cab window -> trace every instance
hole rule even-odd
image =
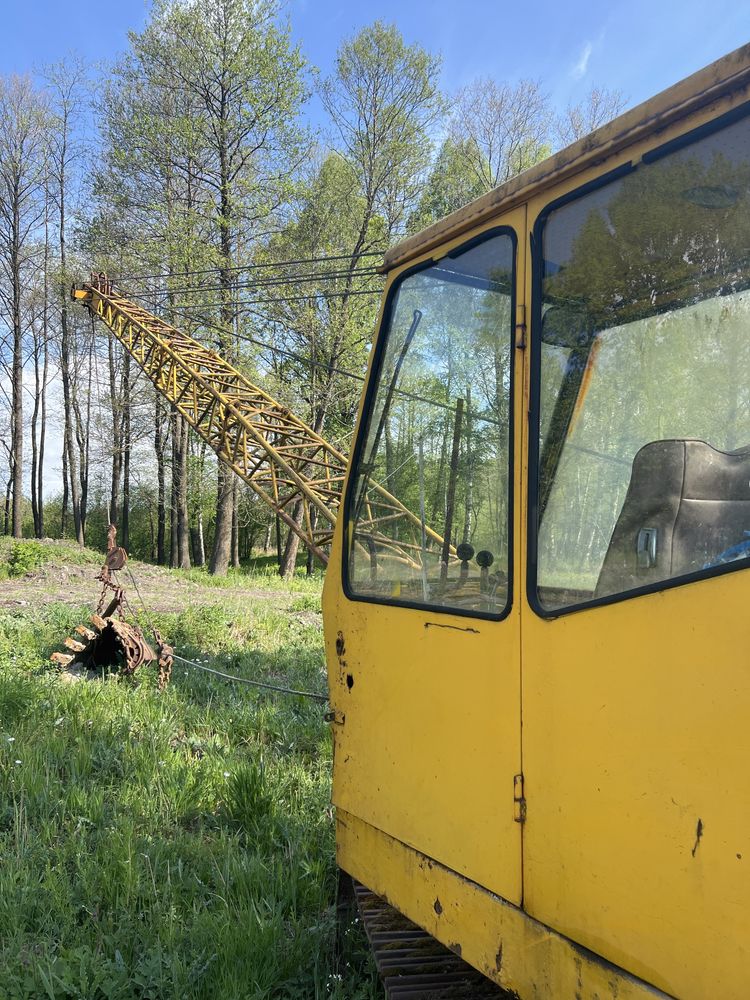
[[[509,562],[511,349],[514,241],[509,231],[497,231],[403,278],[390,292],[360,434],[348,503],[346,579],[350,597],[496,616],[506,609],[509,598]]]
[[[616,180],[548,211],[541,229],[540,293],[535,326],[537,439],[532,470],[532,542],[535,546],[533,598],[542,612],[553,612],[694,578],[720,568],[746,566],[750,553],[750,119],[746,117],[669,153],[651,158]]]

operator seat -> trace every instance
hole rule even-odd
[[[598,598],[681,576],[728,560],[727,551],[736,547],[741,550],[735,558],[746,555],[740,543],[748,540],[750,529],[750,446],[731,452],[721,451],[700,440],[657,440],[643,446],[634,457],[629,486],[600,573],[594,595]]]

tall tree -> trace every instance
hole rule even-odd
[[[254,242],[276,224],[271,221],[287,196],[290,179],[304,154],[304,136],[296,121],[305,94],[300,53],[290,42],[289,29],[280,25],[275,0],[157,0],[145,32],[131,36],[132,52],[121,71],[122,79],[136,82],[140,107],[133,108],[133,90],[119,89],[120,106],[126,112],[117,117],[112,151],[123,173],[129,173],[129,201],[152,204],[154,187],[169,193],[168,204],[181,206],[180,212],[162,220],[167,238],[167,272],[176,275],[170,286],[179,287],[178,271],[198,267],[194,259],[179,267],[179,221],[184,221],[189,203],[203,247],[207,246],[218,274],[218,287],[202,298],[213,314],[212,325],[219,328],[218,348],[229,357],[235,356],[235,337],[239,323],[234,270],[242,255],[250,253]],[[220,464],[211,571],[225,574],[230,556],[233,501],[231,474]],[[152,176],[144,186],[142,173],[134,172],[118,139],[126,137],[128,149],[138,149],[148,157]]]
[[[45,533],[44,510],[44,462],[47,427],[47,393],[49,377],[50,311],[50,300],[49,277],[51,269],[50,250],[50,200],[48,191],[45,196],[43,257],[41,278],[36,281],[30,310],[32,337],[32,350],[34,365],[34,402],[31,420],[32,459],[30,480],[32,512],[35,536],[42,539]]]
[[[58,305],[60,329],[59,345],[60,371],[63,393],[63,476],[62,535],[66,530],[67,502],[69,489],[76,540],[83,545],[85,540],[85,519],[81,506],[81,479],[87,484],[89,471],[85,466],[85,454],[76,454],[77,435],[75,430],[76,396],[76,364],[69,308],[68,238],[70,193],[79,167],[83,159],[85,147],[80,137],[81,120],[88,106],[86,68],[80,60],[69,59],[47,68],[45,75],[49,104],[49,156],[50,190],[56,203],[59,259]]]
[[[0,270],[0,302],[12,335],[12,396],[11,425],[12,533],[17,539],[22,536],[23,469],[24,446],[23,399],[24,337],[26,330],[22,307],[24,283],[29,270],[36,266],[39,249],[37,236],[44,210],[44,187],[47,151],[47,111],[42,97],[28,77],[0,78]]]
[[[384,250],[396,234],[401,233],[429,162],[432,145],[431,134],[443,111],[437,84],[440,60],[417,45],[407,45],[395,26],[376,21],[339,46],[335,73],[321,84],[320,97],[330,118],[334,156],[326,159],[310,186],[299,217],[286,234],[287,246],[295,246],[300,256],[336,255],[343,258],[334,287],[325,281],[308,286],[311,294],[298,329],[307,333],[306,351],[312,364],[310,403],[314,430],[323,431],[333,399],[343,384],[336,371],[352,353],[362,359],[374,316],[356,293],[364,291],[361,274],[363,255],[373,250]],[[279,571],[285,577],[294,573],[299,537],[289,531]],[[351,399],[353,393],[349,386],[342,395]],[[301,504],[297,504],[294,517],[301,517]],[[286,316],[287,329],[294,327]]]
[[[448,131],[453,143],[463,151],[467,170],[472,178],[480,184],[483,192],[488,191],[542,159],[550,152],[547,142],[551,116],[548,98],[537,80],[521,80],[516,85],[482,76],[460,90],[455,96]]]
[[[617,116],[625,107],[627,100],[622,92],[616,89],[609,89],[593,86],[584,99],[577,104],[568,104],[564,114],[558,117],[555,123],[556,138],[561,146],[567,145],[581,138]]]

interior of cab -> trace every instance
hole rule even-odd
[[[749,357],[746,331],[750,328],[750,291],[737,291],[651,314],[604,331],[593,332],[583,310],[549,306],[543,318],[543,384],[548,388],[548,403],[542,403],[538,498],[539,524],[538,600],[547,609],[575,606],[750,558],[750,400],[746,383]]]
[[[564,610],[685,578],[750,558],[750,242],[750,123],[746,116],[719,130],[703,133],[694,141],[648,154],[617,177],[549,207],[538,224],[538,299],[534,385],[539,434],[532,443],[532,538],[536,567],[536,599],[542,613]]]

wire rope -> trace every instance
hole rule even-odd
[[[277,685],[220,671],[173,652],[173,659],[190,666],[200,671],[237,683],[255,688],[289,695],[302,697],[321,703],[327,703],[329,699],[327,695],[319,693]],[[155,637],[156,629],[151,618],[150,614],[135,577],[130,567],[126,565],[125,569],[131,580],[138,596],[154,643],[158,646],[159,644]]]
[[[221,272],[240,272],[277,267],[283,267],[302,264],[344,260],[352,260],[370,257],[383,257],[384,251],[361,251],[354,253],[339,255],[329,255],[278,261],[260,262],[242,265],[232,265],[225,267],[218,265],[203,269],[189,270],[173,272],[158,272],[150,274],[130,274],[123,277],[134,280],[140,280],[188,276],[199,274],[207,274]],[[119,280],[124,280],[122,275]]]

